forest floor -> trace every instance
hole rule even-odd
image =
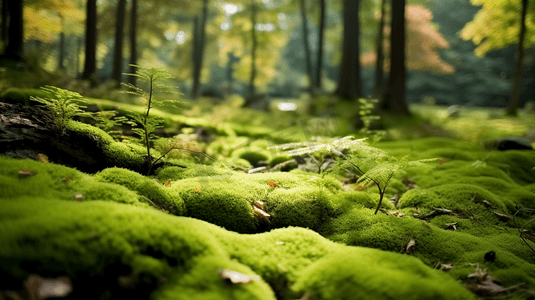
[[[465,109],[456,119],[445,116],[446,108],[416,106],[411,109],[421,117],[409,119],[384,118],[383,123],[389,126],[384,140],[371,145],[372,155],[383,153],[397,162],[437,158],[426,166],[397,171],[384,187],[385,195],[378,213],[374,214],[380,199],[380,188],[358,180],[358,174],[335,168],[318,172],[306,154],[295,160],[275,145],[312,141],[314,136],[322,136],[327,144],[346,135],[362,136],[352,125],[354,113],[346,103],[317,103],[314,109],[297,99],[297,111],[278,111],[274,102],[270,113],[241,109],[239,96],[224,102],[202,99],[194,103],[185,102],[181,111],[154,111],[167,121],[159,134],[180,143],[182,148],[203,152],[215,160],[187,151],[174,151],[166,157],[167,163],[148,176],[137,173],[117,163],[95,173],[84,173],[74,167],[55,164],[51,152],[29,160],[0,155],[0,284],[0,299],[46,299],[51,297],[74,299],[299,299],[533,299],[535,295],[535,229],[532,222],[535,209],[535,150],[491,150],[493,143],[480,142],[501,137],[522,136],[534,144],[535,118],[523,112],[520,118],[507,118],[494,111],[482,109]],[[88,132],[102,144],[125,145],[101,130],[72,121],[69,131]],[[140,107],[133,103],[89,99],[93,108],[139,111]],[[320,117],[310,117],[313,109],[325,113]],[[330,157],[325,161],[335,166],[337,161]]]

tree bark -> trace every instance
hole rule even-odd
[[[392,29],[390,38],[391,44],[391,49],[390,53],[391,61],[391,68],[387,94],[383,102],[382,111],[405,115],[410,115],[405,96],[406,68],[405,56],[406,51],[405,38],[405,0],[396,0],[392,2],[392,16],[391,27]]]
[[[306,9],[306,0],[300,0],[301,10],[302,23],[303,31],[303,38],[304,46],[303,44],[305,55],[305,60],[307,73],[309,80],[309,84],[308,89],[311,93],[313,86],[312,68],[311,59],[311,53],[309,43],[309,38],[308,23]]]
[[[85,46],[85,56],[84,69],[81,78],[84,79],[92,79],[96,71],[96,54],[97,32],[96,28],[97,22],[97,0],[87,0],[87,16],[86,23]]]
[[[130,67],[130,73],[135,75],[136,71],[136,67],[131,65],[137,65],[137,13],[138,15],[137,9],[138,3],[137,5],[137,0],[132,0],[131,14],[130,31],[130,63],[129,61]],[[136,76],[128,76],[128,82],[133,85],[136,85]]]
[[[203,0],[203,6],[200,18],[198,17],[195,18],[194,31],[194,35],[197,35],[195,39],[194,51],[193,56],[194,56],[193,77],[192,98],[196,99],[200,96],[201,80],[201,75],[203,62],[204,58],[205,38],[206,35],[205,30],[208,11],[208,0]]]
[[[513,79],[512,90],[512,95],[507,111],[508,115],[516,116],[518,113],[518,109],[519,99],[521,94],[522,68],[522,62],[524,54],[524,43],[526,27],[525,21],[526,17],[527,7],[527,0],[522,0],[521,21],[520,26],[519,41],[517,51],[516,63],[515,68]]]
[[[249,87],[249,99],[253,99],[256,93],[255,88],[255,83],[254,83],[256,76],[256,61],[257,40],[256,27],[255,29],[257,14],[257,9],[256,5],[255,0],[251,0],[251,18],[252,26],[251,33],[252,43],[251,54],[252,58],[251,63],[251,71]]]
[[[2,0],[2,23],[1,32],[2,36],[1,38],[3,44],[5,48],[6,43],[7,45],[8,37],[9,11],[8,6],[9,0]]]
[[[64,59],[65,61],[65,38],[64,25],[65,21],[63,16],[61,15],[60,14],[61,25],[61,29],[59,43],[59,48],[58,65],[58,69],[62,71],[65,70]]]
[[[124,30],[124,22],[126,6],[126,0],[119,0],[117,7],[116,21],[115,44],[113,64],[112,74],[111,78],[116,81],[116,87],[120,87],[122,82],[123,52]]]
[[[326,0],[320,0],[320,13],[319,32],[318,51],[317,55],[316,76],[316,80],[314,85],[317,90],[321,92],[322,86],[322,78],[323,62],[324,40],[324,33],[326,17]]]
[[[344,22],[344,29],[343,52],[341,65],[340,69],[341,71],[336,94],[340,97],[354,99],[360,97],[360,81],[359,40],[359,8],[360,0],[344,0],[343,12]]]
[[[381,13],[378,31],[376,50],[377,56],[375,78],[375,84],[373,96],[380,100],[382,99],[383,87],[383,79],[384,57],[384,50],[383,46],[384,38],[385,9],[385,4],[386,0],[382,0],[381,5]]]
[[[17,1],[9,1],[9,5],[7,7],[9,14],[9,19],[8,34],[7,45],[4,52],[4,58],[22,62],[23,58],[23,0],[19,0]]]

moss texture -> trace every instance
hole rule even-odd
[[[396,157],[409,156],[410,160],[434,157],[443,158],[428,172],[415,169],[393,179],[382,204],[382,211],[373,215],[379,199],[377,188],[362,188],[355,184],[342,184],[336,174],[319,175],[300,171],[249,174],[235,171],[222,164],[202,165],[187,161],[172,161],[173,165],[159,168],[153,178],[119,168],[108,168],[94,175],[87,175],[70,168],[28,160],[19,160],[0,157],[0,257],[0,277],[9,279],[0,284],[0,291],[21,283],[31,272],[50,277],[66,275],[73,279],[74,297],[88,293],[95,298],[105,299],[140,296],[153,299],[299,299],[306,293],[313,299],[474,299],[474,295],[467,290],[476,280],[468,277],[479,267],[485,270],[505,288],[524,283],[522,287],[508,291],[511,297],[521,299],[529,296],[528,290],[535,290],[535,255],[518,235],[518,228],[533,218],[530,212],[516,212],[523,208],[533,208],[535,201],[535,151],[486,152],[473,145],[448,139],[431,138],[406,142],[389,142],[378,145]],[[228,284],[216,271],[222,268],[260,276],[259,280],[244,284]],[[173,206],[176,216],[154,210],[149,203]],[[126,162],[137,156],[134,147],[122,154]],[[448,273],[432,269],[444,264],[454,266]],[[396,194],[400,197],[397,205],[387,200]],[[259,201],[268,219],[258,215]],[[102,143],[126,145],[114,142],[103,136]],[[90,134],[101,134],[93,129],[83,127]],[[21,170],[31,172],[32,176],[18,175]],[[83,201],[75,201],[77,193],[83,195]],[[493,260],[488,258],[491,251],[495,253]],[[241,155],[237,152],[226,157]]]

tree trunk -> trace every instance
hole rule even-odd
[[[126,0],[119,0],[117,7],[116,21],[115,44],[112,74],[111,78],[116,81],[116,87],[120,87],[122,82],[123,52],[124,30],[124,21],[126,6]]]
[[[405,97],[406,66],[405,57],[406,50],[405,39],[405,0],[396,0],[392,2],[392,9],[391,34],[390,38],[391,44],[391,49],[390,53],[391,61],[391,68],[387,94],[383,102],[382,109],[386,112],[388,112],[405,115],[411,115],[407,105]]]
[[[382,97],[383,85],[383,79],[384,57],[384,50],[383,46],[384,38],[385,4],[386,0],[382,0],[381,5],[381,13],[378,31],[376,50],[377,56],[375,78],[375,84],[373,96],[381,101]]]
[[[7,45],[4,52],[4,58],[5,58],[17,61],[22,61],[23,59],[23,0],[19,0],[17,1],[10,1],[8,6],[9,14],[8,38]]]
[[[135,75],[136,71],[136,67],[131,65],[137,65],[137,8],[137,0],[132,0],[131,14],[130,31],[130,73]],[[128,76],[128,82],[133,85],[136,85],[136,76]]]
[[[507,111],[508,115],[516,116],[518,108],[519,100],[521,92],[521,85],[522,77],[521,79],[522,67],[522,62],[524,54],[524,47],[523,47],[525,36],[526,26],[525,22],[527,7],[527,0],[522,0],[521,21],[520,26],[519,41],[517,51],[516,63],[515,68],[513,80],[512,95]]]
[[[97,0],[87,0],[87,16],[86,23],[85,46],[85,56],[84,69],[81,78],[84,79],[92,79],[96,71],[96,54],[97,32],[96,28],[97,22]]]
[[[201,75],[204,56],[204,52],[205,38],[206,35],[205,30],[208,11],[208,0],[203,0],[203,8],[201,13],[200,18],[196,17],[194,27],[194,35],[198,35],[195,39],[194,54],[194,62],[192,96],[193,99],[197,99],[200,95],[201,81]]]
[[[65,61],[65,38],[64,25],[65,21],[63,16],[61,15],[60,14],[61,25],[61,29],[59,43],[59,48],[58,65],[58,69],[62,71],[65,70],[64,59]]]
[[[341,72],[336,93],[339,97],[354,99],[360,97],[360,72],[359,49],[359,0],[344,0],[343,12],[344,24],[344,33],[342,62],[340,68]]]
[[[2,35],[1,39],[4,47],[6,46],[8,39],[8,28],[9,20],[8,22],[9,16],[9,10],[8,6],[9,0],[2,0],[2,22],[1,33]]]
[[[255,0],[251,0],[251,18],[252,26],[251,33],[252,43],[251,54],[252,58],[251,63],[251,71],[249,89],[249,99],[253,99],[256,93],[255,90],[255,83],[254,83],[256,76],[256,62],[257,38],[256,29],[255,29],[257,14],[257,9],[256,5]]]
[[[317,55],[316,76],[316,80],[314,85],[317,90],[321,92],[322,86],[322,73],[323,61],[324,39],[324,34],[326,14],[326,0],[320,0],[320,11],[319,32],[318,51]]]
[[[305,0],[300,0],[302,21],[304,49],[305,55],[305,60],[307,73],[309,80],[309,84],[308,88],[311,93],[313,86],[312,68],[311,61],[311,53],[309,43],[309,38],[308,23],[306,9],[306,4]]]

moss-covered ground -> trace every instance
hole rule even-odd
[[[535,208],[535,151],[483,151],[476,142],[444,137],[391,140],[408,128],[393,128],[389,140],[374,145],[395,157],[411,159],[439,158],[430,168],[416,168],[395,176],[389,184],[379,213],[374,215],[380,192],[373,186],[365,187],[337,173],[318,174],[303,168],[287,167],[275,172],[246,171],[265,166],[272,167],[289,159],[286,155],[269,147],[283,142],[306,141],[317,128],[335,135],[352,133],[333,118],[311,118],[297,110],[293,120],[279,120],[282,116],[245,110],[233,112],[240,105],[230,101],[209,110],[200,101],[178,116],[167,112],[160,113],[169,119],[169,128],[204,128],[211,137],[195,140],[196,146],[217,160],[213,161],[197,154],[172,156],[164,166],[147,176],[131,171],[142,162],[142,148],[115,141],[104,132],[73,121],[71,129],[100,136],[115,166],[91,175],[50,162],[0,157],[0,300],[9,299],[15,294],[28,297],[27,278],[33,273],[51,280],[63,276],[69,277],[72,290],[65,298],[72,299],[339,299],[466,299],[487,298],[527,299],[535,297],[535,275],[534,228],[529,224]],[[254,115],[261,118],[257,125],[246,127],[246,119]],[[202,114],[220,117],[203,119]],[[108,103],[98,99],[99,106]]]

